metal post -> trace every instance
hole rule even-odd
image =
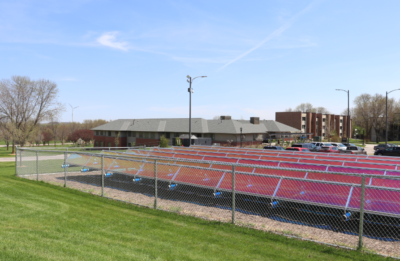
[[[235,224],[235,165],[232,165],[232,224]]]
[[[358,250],[361,250],[363,246],[363,228],[364,210],[365,192],[365,175],[363,174],[362,176],[361,191],[360,211],[359,235]]]
[[[20,158],[20,166],[22,166],[22,150],[19,150],[20,154],[19,152]]]
[[[18,173],[18,167],[17,169],[18,163],[18,155],[17,157],[18,153],[18,147],[13,144],[13,146],[15,146],[14,150],[15,148],[15,174],[17,177]]]
[[[36,151],[36,170],[37,176],[36,181],[40,180],[39,179],[39,162],[38,151]]]
[[[347,131],[348,143],[350,143],[351,130],[350,129],[350,117],[349,102],[349,90],[347,91],[348,95],[348,111],[347,126]]]
[[[365,144],[365,134],[364,133],[365,131],[363,129],[363,147]]]
[[[189,148],[191,145],[191,97],[192,89],[191,87],[192,83],[192,79],[190,76],[189,80],[190,86],[188,90],[189,92]]]
[[[154,197],[155,195],[154,204],[154,209],[157,209],[157,197],[158,199],[157,191],[158,193],[157,186],[157,159],[155,159],[154,162]]]
[[[387,148],[388,134],[388,124],[387,109],[388,97],[388,93],[386,90],[386,128],[385,143],[385,148]]]
[[[67,185],[67,167],[68,169],[67,165],[66,160],[67,162],[67,152],[64,152],[64,187],[68,186]]]
[[[101,155],[101,196],[104,197],[104,175],[105,177],[104,168],[104,155]]]

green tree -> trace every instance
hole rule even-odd
[[[162,147],[168,147],[169,140],[168,139],[164,137],[164,135],[160,137],[160,141],[159,146]]]

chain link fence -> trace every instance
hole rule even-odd
[[[80,190],[89,193],[152,208],[193,216],[205,219],[231,223],[297,238],[353,249],[360,249],[394,257],[400,257],[400,173],[395,170],[381,174],[360,174],[359,169],[352,171],[350,167],[346,173],[304,168],[289,168],[265,165],[239,164],[231,162],[222,162],[193,159],[172,158],[165,156],[150,156],[143,150],[137,150],[128,155],[109,151],[97,152],[38,150],[18,148],[16,152],[16,176]]]

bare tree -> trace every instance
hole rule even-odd
[[[292,108],[289,108],[284,111],[286,112],[292,112],[293,111]]]
[[[219,120],[220,118],[220,116],[215,116],[214,115],[213,120]]]
[[[331,113],[324,107],[318,107],[316,108],[315,109],[316,114],[317,113],[327,114]]]
[[[26,142],[36,126],[41,122],[57,115],[64,110],[64,106],[57,102],[58,89],[56,83],[44,79],[35,81],[31,80],[29,77],[19,76],[12,76],[10,80],[6,79],[0,80],[0,122],[10,122],[8,127],[6,123],[1,125],[13,134],[12,139],[13,146],[18,142],[21,146]],[[14,146],[13,147],[13,154],[14,152]]]
[[[65,124],[62,124],[58,125],[58,131],[57,129],[58,137],[60,140],[63,146],[64,144],[64,143],[70,133],[67,125]]]
[[[292,111],[309,112],[313,112],[325,114],[329,114],[330,112],[324,107],[312,107],[314,106],[310,103],[301,103],[301,104],[297,106],[292,110],[291,108],[285,110],[288,111]]]

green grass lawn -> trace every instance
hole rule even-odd
[[[12,148],[10,145],[8,152],[6,147],[0,147],[0,157],[15,157],[15,155],[11,155],[12,149]]]
[[[239,227],[229,224],[204,220],[182,215],[134,206],[70,189],[14,177],[14,163],[0,163],[0,260],[306,260],[382,260],[382,257],[288,238],[247,228]]]

